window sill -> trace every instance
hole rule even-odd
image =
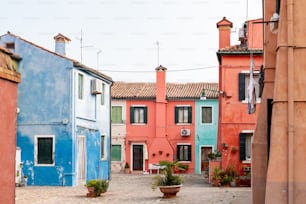
[[[148,124],[144,123],[133,123],[130,125],[137,125],[144,126]]]
[[[251,159],[246,160],[242,161],[243,164],[251,164]]]
[[[191,126],[193,124],[189,123],[176,123],[176,125],[182,126],[183,125],[187,125]]]

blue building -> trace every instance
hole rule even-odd
[[[214,152],[217,148],[218,126],[218,85],[216,82],[215,84],[211,83],[211,89],[205,91],[206,95],[204,99],[200,99],[196,100],[196,120],[195,127],[196,131],[195,140],[195,173],[200,174],[205,171],[209,164],[209,160],[208,155],[210,152]]]
[[[46,49],[9,32],[0,37],[0,45],[9,49],[14,53],[18,54],[22,59],[19,65],[19,71],[22,77],[18,90],[18,105],[19,111],[17,125],[17,146],[21,148],[21,158],[23,165],[23,172],[28,178],[28,185],[71,186],[83,183],[87,180],[96,178],[109,179],[110,173],[110,137],[111,133],[110,114],[110,88],[113,82],[111,78],[99,72],[65,56],[65,45],[70,39],[61,34],[55,35],[55,52]]]

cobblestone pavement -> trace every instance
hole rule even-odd
[[[85,186],[69,187],[31,187],[29,186],[16,188],[16,204],[69,204],[98,203],[119,204],[123,203],[128,204],[149,204],[153,203],[176,204],[195,204],[199,203],[204,204],[247,204],[251,203],[251,188],[247,187],[213,187],[205,181],[203,177],[199,175],[184,175],[185,181],[180,191],[175,198],[169,199],[162,198],[162,194],[158,189],[152,190],[151,185],[152,177],[155,175],[120,174],[112,174],[112,177],[108,191],[99,197],[93,198],[86,197],[87,189]]]

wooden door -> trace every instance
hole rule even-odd
[[[142,171],[143,169],[143,145],[133,145],[133,170],[138,171]]]
[[[212,147],[201,147],[201,172],[203,172],[207,170],[209,165],[209,161],[208,154],[212,152],[212,150],[213,152]]]

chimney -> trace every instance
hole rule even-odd
[[[225,16],[223,19],[217,23],[217,27],[219,30],[219,49],[227,47],[231,46],[230,45],[230,31],[232,27],[232,22],[228,21]]]
[[[55,44],[55,51],[57,54],[64,55],[65,57],[66,53],[65,48],[65,44],[70,41],[72,41],[67,37],[65,36],[60,33],[58,35],[54,36]]]
[[[156,102],[166,102],[166,72],[167,68],[166,68],[161,65],[155,69],[156,71]]]

